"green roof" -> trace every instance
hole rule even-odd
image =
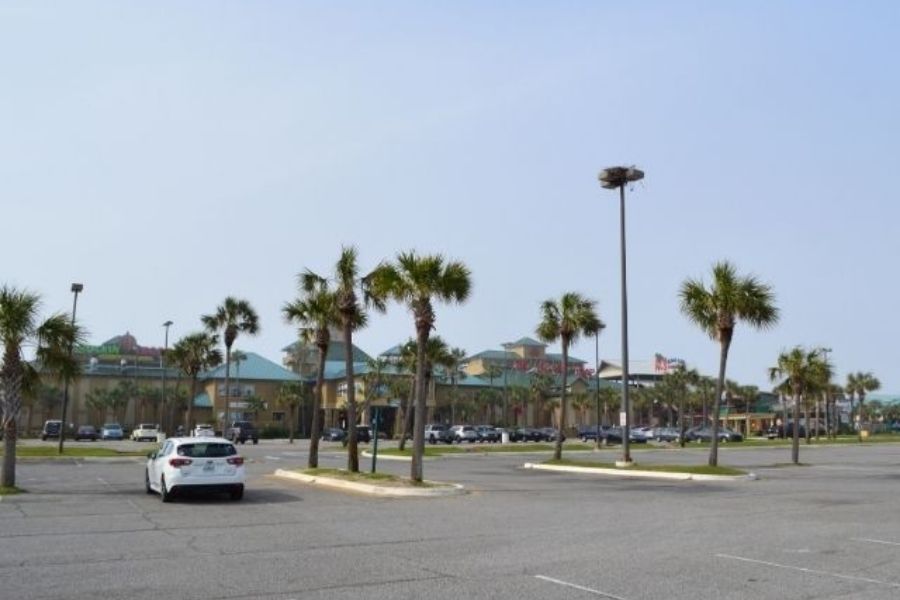
[[[344,361],[344,350],[345,346],[343,341],[333,340],[329,344],[328,351],[326,355],[326,361]],[[310,351],[310,357],[309,361],[314,363],[317,361],[318,351],[314,344],[303,344],[298,341],[282,348],[282,351],[289,354],[293,354],[302,345],[307,346],[306,350]],[[366,362],[372,358],[354,344],[353,347],[353,362]]]
[[[232,364],[230,371],[230,376],[236,379],[239,372],[241,380],[270,381],[300,381],[300,376],[253,352],[245,352],[246,359],[241,361],[240,365]],[[200,374],[200,380],[217,379],[225,379],[225,365],[223,364],[214,369]]]
[[[503,343],[504,347],[517,347],[521,346],[542,347],[546,347],[546,344],[543,343],[526,336],[519,339],[515,341],[504,344]]]

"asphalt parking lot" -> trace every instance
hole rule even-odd
[[[646,481],[521,470],[523,455],[454,456],[426,462],[427,478],[463,483],[472,492],[463,497],[424,499],[381,499],[314,488],[269,477],[275,469],[306,465],[306,445],[265,442],[240,449],[250,460],[248,490],[242,503],[220,498],[188,498],[169,505],[144,492],[141,459],[33,461],[19,463],[19,484],[30,492],[0,500],[0,595],[4,598],[278,598],[420,598],[433,597],[500,598],[729,599],[762,598],[892,599],[900,597],[900,516],[895,508],[900,477],[900,444],[803,449],[804,467],[776,466],[789,460],[789,449],[723,449],[722,464],[747,467],[761,475],[760,481],[719,483]],[[706,451],[640,450],[637,461],[703,463]],[[344,466],[339,445],[325,445],[320,466]],[[405,475],[408,464],[380,459],[378,468]],[[602,460],[613,459],[614,451],[603,451]]]

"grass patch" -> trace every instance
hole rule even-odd
[[[504,445],[433,445],[426,445],[424,452],[425,457],[437,457],[449,454],[471,454],[504,453],[551,452],[556,448],[553,444],[513,444]],[[379,449],[379,455],[400,456],[411,457],[411,448],[408,447],[401,452],[398,448]],[[594,446],[590,444],[576,443],[563,445],[563,451],[593,450]]]
[[[298,471],[307,475],[320,476],[349,481],[394,487],[437,487],[437,484],[429,482],[418,482],[408,479],[385,473],[366,473],[364,472],[352,473],[346,470],[331,468],[298,469]]]
[[[728,476],[747,475],[746,471],[730,467],[702,465],[672,465],[642,464],[634,463],[633,467],[621,468],[621,470],[635,470],[659,472],[682,473],[705,475],[724,475]],[[617,469],[615,463],[608,463],[568,459],[556,460],[544,460],[544,464],[573,466],[593,468]]]
[[[13,495],[26,492],[22,489],[14,486],[0,486],[0,496]]]
[[[89,457],[143,457],[147,455],[148,450],[126,451],[119,451],[111,448],[99,447],[72,446],[66,445],[61,456],[74,458]],[[50,458],[59,457],[57,445],[51,446],[17,446],[15,455],[19,458]]]

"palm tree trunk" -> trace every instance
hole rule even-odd
[[[799,464],[799,433],[800,411],[800,403],[801,401],[799,388],[795,387],[793,397],[794,397],[793,420],[792,443],[792,462],[795,464]]]
[[[295,407],[292,403],[289,407],[289,445],[294,443],[295,415]]]
[[[411,479],[418,482],[423,481],[424,434],[426,402],[426,383],[425,378],[426,366],[426,346],[428,341],[431,325],[417,318],[417,365],[416,388],[416,402],[413,431],[413,448],[411,466]]]
[[[414,398],[415,400],[416,387],[415,380],[414,378],[410,385],[410,389],[403,415],[402,430],[400,435],[399,450],[404,451],[407,438],[410,432],[412,421]]]
[[[196,393],[197,375],[193,374],[191,378],[191,395],[187,403],[186,426],[186,434],[190,435],[193,430],[193,426],[192,422],[193,418],[193,406]]]
[[[684,406],[685,394],[686,393],[682,392],[679,395],[678,421],[680,434],[679,437],[679,444],[681,448],[684,448],[686,443],[685,439],[686,425],[684,418],[685,412]]]
[[[0,476],[0,486],[5,487],[15,487],[16,450],[17,432],[16,423],[14,418],[5,417],[6,423],[4,429],[4,451],[2,467],[2,476]]]
[[[718,444],[719,418],[721,398],[724,387],[727,359],[729,349],[731,340],[731,331],[720,331],[720,345],[721,343],[719,372],[715,388],[715,396],[713,399],[712,430],[712,434],[709,458],[708,463],[711,466],[717,466],[718,458]]]
[[[223,418],[222,427],[222,437],[226,435],[225,427],[226,429],[229,414],[230,402],[230,391],[229,384],[230,382],[231,346],[226,344],[225,380],[224,382],[225,388],[225,393]]]
[[[346,393],[348,441],[348,456],[347,467],[349,472],[359,472],[358,442],[356,424],[355,384],[353,368],[352,325],[349,319],[344,318],[344,350],[347,391]]]
[[[820,402],[817,398],[815,401],[815,438],[818,443],[820,436],[819,432],[820,412]]]
[[[562,446],[563,430],[565,425],[566,411],[566,398],[568,355],[568,350],[569,340],[566,338],[562,338],[562,383],[560,405],[560,417],[558,427],[557,437],[554,450],[554,460],[562,460]]]
[[[325,362],[327,351],[327,344],[319,346],[319,357],[317,369],[317,373],[316,388],[313,396],[312,419],[310,437],[308,464],[309,468],[318,468],[318,455],[319,439],[321,436],[321,408],[324,403],[324,378]]]
[[[858,443],[863,441],[862,433],[864,426],[864,395],[859,393],[859,398],[857,410],[858,410]]]
[[[805,438],[806,444],[811,444],[811,438],[810,413],[810,409],[808,400],[805,394],[803,398],[804,417],[804,421],[806,425],[805,430]]]

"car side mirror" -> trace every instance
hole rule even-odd
[[[157,451],[152,451],[148,453],[147,456],[150,459],[156,459],[158,454]]]

